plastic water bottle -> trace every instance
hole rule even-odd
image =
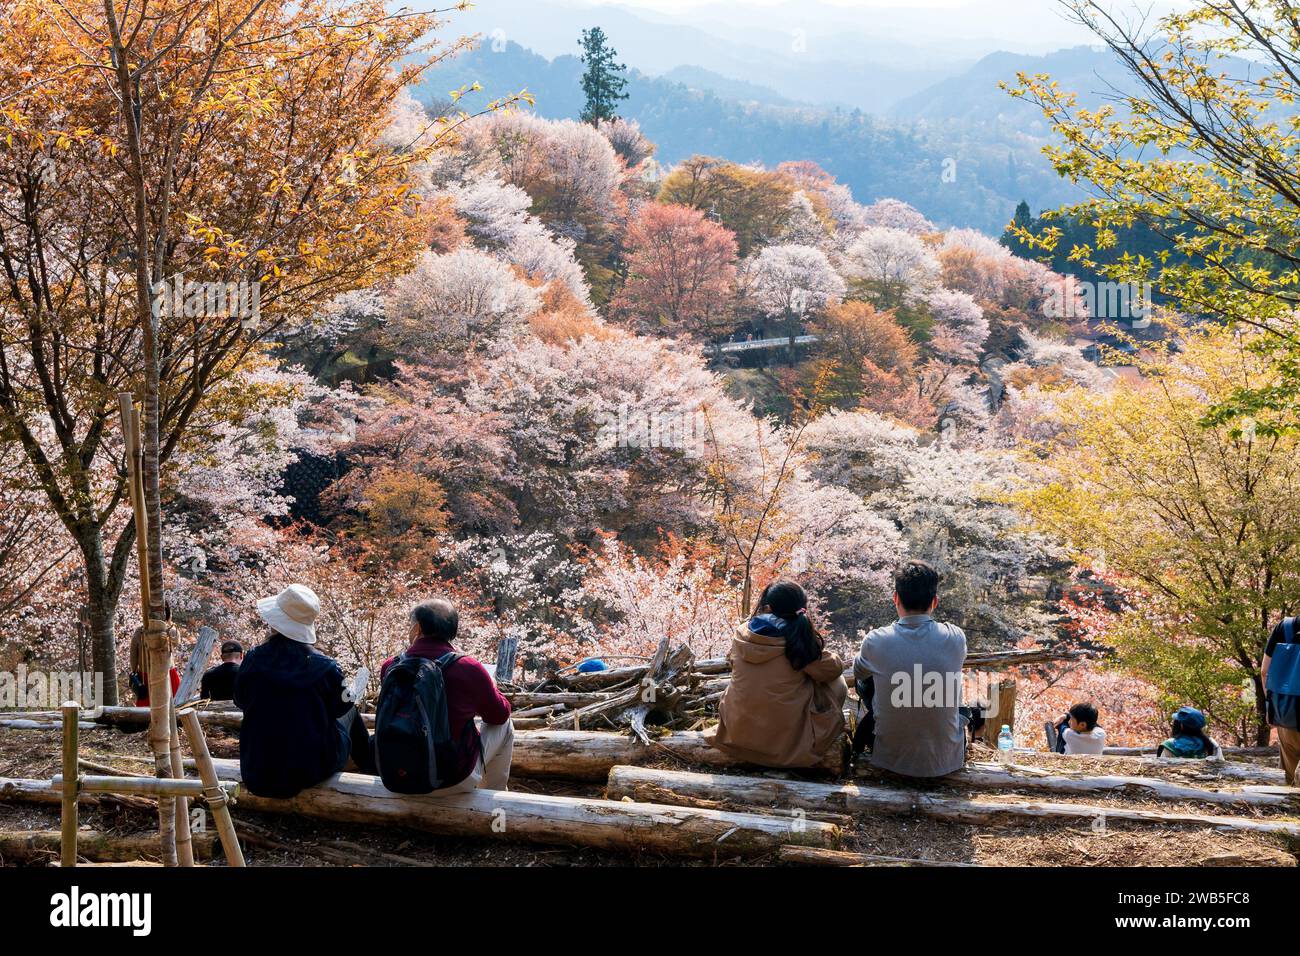
[[[1014,747],[1014,737],[1009,725],[1002,725],[998,738],[998,748],[1001,761],[1006,764],[1012,763],[1012,755]]]

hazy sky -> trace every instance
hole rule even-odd
[[[596,5],[610,3],[638,8],[674,11],[722,5],[742,7],[747,6],[773,6],[789,3],[791,0],[586,0]],[[852,9],[862,9],[888,7],[909,7],[916,8],[957,7],[970,4],[973,0],[820,0],[827,5]]]

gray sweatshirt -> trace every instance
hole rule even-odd
[[[874,678],[875,745],[870,759],[872,766],[911,777],[937,777],[956,771],[964,765],[966,753],[966,720],[959,712],[963,663],[966,655],[966,637],[956,625],[936,623],[928,614],[906,615],[893,624],[869,632],[854,663],[855,679],[860,681],[869,676]]]

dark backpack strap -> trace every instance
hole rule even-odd
[[[1283,635],[1285,639],[1285,643],[1290,644],[1295,643],[1295,617],[1287,617],[1282,620]]]
[[[485,755],[483,750],[481,737],[478,733],[474,719],[471,715],[461,732],[460,740],[456,743],[456,748],[461,754],[465,754],[470,748],[477,752],[477,758],[485,762]],[[443,672],[467,655],[451,651],[436,659],[435,663]]]

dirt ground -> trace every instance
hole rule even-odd
[[[1203,826],[1151,826],[1110,821],[1103,832],[1095,832],[1085,820],[1077,825],[1043,822],[996,827],[966,825],[917,817],[862,814],[835,820],[845,825],[843,849],[872,854],[936,861],[1023,866],[1297,866],[1297,856],[1281,839],[1265,835],[1225,833]],[[404,828],[367,826],[255,813],[236,807],[235,816],[248,863],[255,866],[435,865],[439,866],[774,865],[774,859],[740,860],[728,858],[688,861],[651,854],[630,854],[561,847],[552,848],[436,836]],[[1182,783],[1240,785],[1243,781],[1216,780],[1204,764],[1156,766],[1139,758],[1096,760],[1037,754],[1017,756],[1017,762],[1042,768],[1128,775],[1156,775]],[[57,733],[0,731],[0,776],[46,778],[57,772]],[[145,735],[98,728],[82,732],[82,758],[132,772],[148,772]],[[83,808],[81,825],[112,833],[149,833],[156,821],[149,810],[108,805]],[[58,829],[58,807],[0,802],[0,831]],[[1078,798],[1032,793],[1030,799],[1114,807],[1169,809],[1170,803],[1121,792]],[[601,785],[534,779],[511,779],[512,789],[546,794],[601,796]],[[1293,819],[1272,810],[1178,803],[1180,812]],[[930,792],[995,799],[1012,799],[1012,791],[975,791],[928,783],[920,788]],[[213,733],[209,743],[214,756],[238,757],[238,740]]]

